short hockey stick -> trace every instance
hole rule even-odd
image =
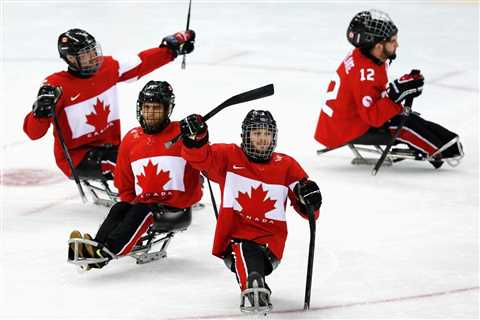
[[[304,306],[304,310],[310,310],[310,303],[312,280],[313,269],[314,257],[315,246],[316,228],[315,215],[313,207],[309,205],[306,205],[308,216],[310,231],[310,237],[308,257],[307,271],[305,293]]]
[[[203,115],[203,120],[206,121],[225,108],[229,106],[238,104],[270,96],[274,94],[274,88],[273,83],[265,86],[244,92],[234,96],[228,99],[209,112],[204,116]],[[180,132],[176,137],[169,141],[165,143],[165,147],[168,149],[181,138],[182,134]]]
[[[375,165],[374,169],[372,171],[372,175],[376,175],[378,172],[390,150],[394,143],[398,137],[402,129],[405,124],[407,119],[410,114],[412,105],[413,103],[413,97],[409,97],[405,100],[404,109],[402,113],[402,117],[395,133],[388,145],[387,145],[380,158]]]
[[[206,172],[202,172],[202,173],[206,179],[208,184],[213,207],[216,219],[218,220],[218,210],[216,205],[216,201],[214,196],[213,191],[210,180]]]
[[[88,201],[81,185],[79,177],[74,166],[65,142],[61,129],[59,125],[58,119],[55,112],[54,112],[52,116],[54,124],[63,152],[71,171],[72,175],[77,186],[79,192],[84,203],[87,203]]]
[[[191,7],[191,0],[189,1],[189,5],[187,17],[186,31],[189,30],[190,19]],[[181,69],[185,69],[186,65],[186,54],[183,54],[182,64],[181,65]]]

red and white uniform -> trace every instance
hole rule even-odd
[[[78,165],[84,157],[87,152],[96,146],[104,144],[111,144],[118,145],[121,139],[119,105],[117,91],[117,83],[125,81],[134,81],[173,60],[172,52],[166,48],[152,48],[139,53],[133,61],[121,62],[109,56],[104,56],[103,64],[93,76],[86,78],[77,77],[66,71],[55,73],[47,77],[43,82],[62,88],[63,93],[56,105],[56,112],[61,130],[74,165]],[[49,118],[35,118],[31,111],[25,118],[23,127],[26,134],[33,140],[39,139],[46,134],[53,120]],[[54,153],[57,165],[67,176],[71,176],[70,169],[62,151],[61,145],[56,131],[54,128]]]
[[[332,79],[328,87],[325,102],[320,113],[315,134],[315,139],[322,144],[329,148],[334,148],[345,144],[367,132],[370,127],[380,127],[387,121],[402,111],[402,106],[389,99],[386,94],[386,89],[388,82],[387,69],[389,65],[385,63],[377,64],[363,54],[357,47],[349,54],[336,70],[335,79]]]
[[[151,135],[144,133],[141,127],[134,128],[127,133],[123,139],[120,146],[115,170],[114,183],[118,189],[121,202],[156,203],[178,208],[187,208],[200,201],[202,194],[199,171],[193,168],[181,155],[182,143],[176,143],[169,149],[165,149],[164,143],[172,139],[180,133],[179,122],[172,122],[159,133]]]
[[[182,148],[182,156],[195,168],[206,171],[209,178],[220,185],[221,193],[221,205],[216,228],[212,253],[221,258],[232,239],[239,239],[250,240],[260,244],[265,244],[279,261],[282,257],[287,234],[286,209],[287,196],[292,205],[304,218],[308,219],[306,214],[301,213],[293,189],[299,180],[307,177],[306,173],[292,157],[279,153],[273,153],[270,161],[266,163],[259,163],[251,162],[240,147],[234,144],[207,144],[199,148]],[[315,214],[318,219],[319,212],[317,210]]]

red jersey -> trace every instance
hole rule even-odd
[[[388,82],[387,70],[388,64],[384,63],[377,64],[362,53],[357,47],[349,54],[336,70],[335,77],[328,86],[325,102],[322,107],[315,132],[315,139],[322,144],[329,148],[333,148],[343,145],[364,134],[371,127],[380,127],[387,121],[401,112],[402,108],[401,104],[396,104],[386,96],[386,89]]]
[[[202,194],[200,183],[200,173],[189,164],[181,156],[181,142],[174,144],[170,149],[166,149],[164,144],[172,139],[180,133],[179,122],[172,122],[158,134],[145,134],[141,127],[131,129],[124,137],[120,145],[114,177],[114,183],[118,190],[121,201],[145,203],[159,203],[178,208],[187,208],[200,201]]]
[[[250,240],[260,244],[266,245],[276,258],[282,259],[287,234],[286,211],[287,196],[297,212],[308,220],[308,216],[300,211],[293,189],[299,180],[308,176],[295,159],[287,155],[279,153],[273,153],[270,161],[266,163],[256,163],[249,160],[241,148],[234,144],[208,144],[198,148],[182,148],[182,155],[194,167],[207,172],[209,178],[220,185],[221,193],[221,205],[216,228],[212,253],[218,257],[222,257],[232,239]],[[317,210],[315,214],[318,219],[319,212]]]
[[[119,145],[121,137],[118,99],[117,92],[117,83],[124,81],[134,81],[173,60],[173,56],[170,50],[166,48],[152,48],[142,52],[132,61],[122,63],[109,56],[104,56],[104,60],[98,71],[92,76],[87,78],[77,77],[66,71],[55,73],[47,77],[43,82],[55,86],[61,87],[63,92],[56,106],[56,113],[63,136],[75,167],[79,164],[87,152],[97,145],[108,144]],[[25,117],[23,130],[33,140],[39,139],[46,134],[53,119],[49,118],[35,118],[31,112]],[[72,176],[61,146],[56,130],[54,128],[54,153],[57,165],[67,176]]]

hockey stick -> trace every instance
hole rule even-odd
[[[402,113],[402,117],[395,133],[388,145],[387,145],[380,158],[375,165],[374,169],[373,169],[371,174],[375,176],[378,172],[390,150],[394,143],[398,137],[402,129],[405,124],[407,119],[410,114],[411,110],[411,107],[413,103],[413,97],[409,97],[405,100],[404,109]]]
[[[191,0],[189,1],[189,5],[187,17],[186,31],[189,30],[190,19],[191,5]],[[181,69],[185,69],[186,65],[186,54],[183,54],[182,64],[181,65]]]
[[[207,180],[209,188],[211,198],[214,211],[216,219],[218,220],[218,212],[216,204],[216,201],[214,196],[213,191],[210,180],[206,172],[202,172],[202,173]]]
[[[234,96],[228,99],[213,109],[204,116],[203,115],[203,120],[206,121],[225,108],[229,106],[238,104],[270,96],[274,94],[274,88],[273,83],[265,86],[244,92]],[[168,149],[181,138],[182,134],[180,132],[176,137],[169,141],[164,144],[166,149]]]
[[[316,230],[315,215],[314,210],[312,206],[306,205],[308,216],[310,231],[310,237],[308,258],[307,271],[305,293],[304,306],[304,310],[310,310],[310,303],[312,280],[313,268],[315,245]]]
[[[63,152],[71,171],[72,175],[77,186],[79,192],[81,196],[83,203],[87,203],[88,201],[82,187],[80,182],[79,177],[74,166],[68,150],[61,130],[59,124],[58,119],[55,112],[54,111],[52,116],[54,124]]]

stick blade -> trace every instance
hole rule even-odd
[[[274,88],[273,84],[269,84],[264,86],[244,92],[234,96],[228,99],[214,109],[212,110],[203,117],[205,121],[207,120],[223,109],[229,106],[246,102],[263,98],[274,94]]]
[[[263,98],[274,94],[274,88],[273,84],[269,84],[262,87],[257,88],[243,93],[231,98],[231,99],[236,101],[236,103],[240,103],[237,101],[245,102],[249,101]]]

